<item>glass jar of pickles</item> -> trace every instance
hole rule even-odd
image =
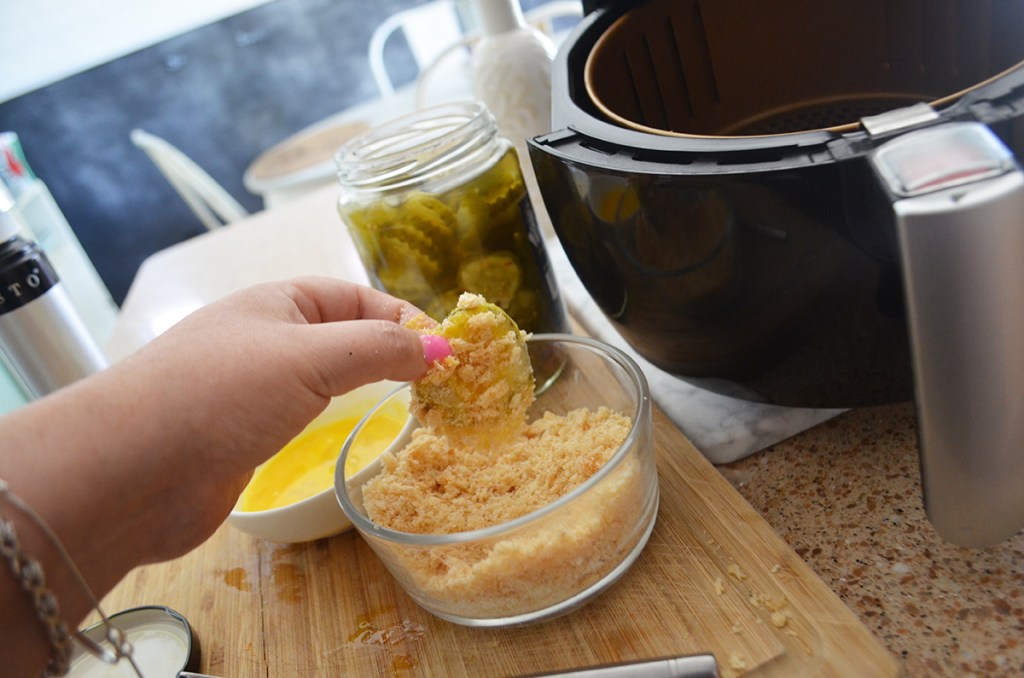
[[[414,303],[439,322],[452,310],[463,290],[477,293],[506,310],[523,330],[535,333],[568,331],[567,319],[512,143],[498,134],[494,119],[480,102],[460,102],[428,108],[379,126],[349,141],[336,155],[340,185],[339,213],[348,227],[373,286]]]

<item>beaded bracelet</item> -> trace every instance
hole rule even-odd
[[[12,492],[5,480],[0,479],[0,497],[16,508],[36,525],[53,545],[102,620],[106,631],[106,640],[111,643],[113,650],[109,650],[79,631],[72,635],[59,615],[59,607],[55,594],[46,586],[42,565],[22,551],[16,529],[0,510],[0,554],[8,561],[11,571],[22,587],[33,599],[37,616],[43,624],[53,652],[53,657],[42,672],[43,676],[64,676],[69,670],[73,639],[77,639],[88,651],[107,663],[114,664],[125,657],[138,676],[142,675],[132,656],[132,647],[121,630],[112,624],[101,609],[98,601],[58,537],[40,516],[19,497]]]

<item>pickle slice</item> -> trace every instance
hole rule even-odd
[[[457,274],[458,283],[464,289],[478,294],[507,310],[521,286],[523,274],[518,258],[513,253],[501,251],[475,258],[461,264]]]
[[[449,436],[471,436],[482,442],[497,443],[518,432],[526,425],[526,413],[534,399],[534,378],[526,343],[526,335],[506,312],[480,295],[463,292],[456,307],[432,332],[445,337],[451,345],[452,354],[432,368],[426,376],[412,385],[411,411],[424,425]]]

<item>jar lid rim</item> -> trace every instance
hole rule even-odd
[[[334,155],[339,181],[344,185],[355,188],[372,187],[377,189],[388,186],[402,178],[414,177],[421,179],[440,170],[442,166],[471,149],[477,149],[496,135],[496,123],[487,109],[481,102],[475,100],[448,103],[418,110],[379,125],[346,142]]]

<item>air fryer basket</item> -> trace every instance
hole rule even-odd
[[[624,127],[662,135],[736,136],[777,134],[819,129],[841,132],[857,128],[858,119],[921,101],[940,108],[1024,61],[1024,42],[1008,27],[1021,22],[1020,0],[857,0],[654,0],[624,13],[597,41],[585,65],[584,81],[591,101],[609,119]]]
[[[560,49],[552,69],[552,132],[530,140],[530,153],[546,209],[570,262],[596,303],[631,346],[660,368],[719,393],[791,406],[848,407],[911,400],[913,389],[899,256],[891,206],[868,164],[871,151],[906,128],[882,125],[869,132],[860,119],[926,101],[936,108],[937,123],[980,120],[1020,158],[1024,156],[1024,3],[1020,0],[599,0],[583,0],[588,12]]]

